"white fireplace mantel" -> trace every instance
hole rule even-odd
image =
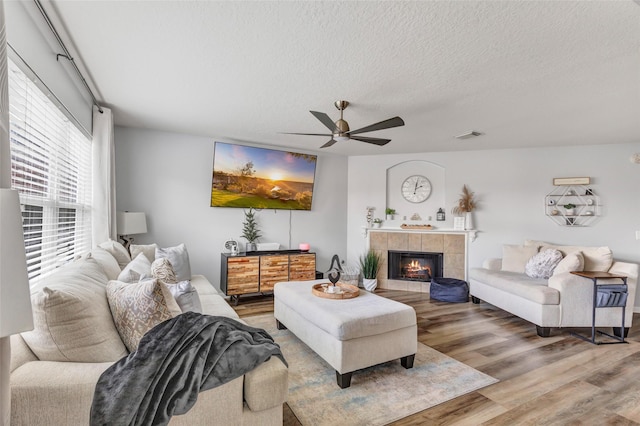
[[[467,235],[468,239],[472,242],[476,240],[478,230],[455,230],[452,228],[443,228],[421,229],[404,229],[400,227],[362,227],[363,237],[367,237],[369,232],[391,232],[414,233],[452,234],[456,234]]]

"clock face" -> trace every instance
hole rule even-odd
[[[425,201],[430,195],[432,189],[430,181],[423,176],[418,175],[414,175],[407,178],[403,183],[401,188],[402,196],[408,201],[414,203],[419,203]]]

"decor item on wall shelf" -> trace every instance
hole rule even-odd
[[[363,285],[366,290],[372,292],[377,288],[377,276],[383,262],[382,255],[374,250],[369,250],[368,252],[360,257],[359,261],[363,278]]]
[[[635,153],[630,156],[630,162],[636,164],[640,164],[640,153]]]
[[[245,218],[245,222],[243,222],[243,228],[242,237],[247,240],[245,251],[249,252],[252,251],[256,251],[256,241],[262,236],[257,223],[255,216],[255,212],[252,207],[248,209],[250,210],[244,212]]]
[[[310,111],[310,113],[332,132],[329,134],[307,133],[283,133],[286,134],[300,135],[321,136],[328,136],[332,138],[320,148],[329,147],[339,141],[347,141],[350,139],[380,146],[386,145],[391,139],[384,139],[368,137],[356,136],[357,134],[386,129],[402,126],[406,123],[399,117],[395,117],[363,127],[356,130],[351,130],[348,124],[343,118],[343,112],[349,105],[349,101],[340,100],[333,103],[340,112],[340,119],[334,123],[326,113],[315,111]]]
[[[571,186],[576,185],[590,185],[590,177],[569,177],[567,178],[553,178],[553,185],[558,186],[567,185]]]
[[[137,212],[119,211],[117,214],[117,231],[120,238],[123,242],[124,247],[129,251],[129,246],[133,243],[134,239],[131,235],[148,233],[147,232],[146,216],[144,212]]]
[[[386,220],[394,220],[394,217],[396,213],[396,210],[392,208],[388,208],[388,206],[385,210],[386,218]]]
[[[575,210],[576,205],[571,203],[568,203],[563,206],[566,210],[566,214],[567,216],[571,216],[575,214]],[[574,194],[570,194],[568,195],[572,195]]]

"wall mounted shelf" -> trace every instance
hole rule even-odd
[[[568,185],[566,186],[558,186],[551,192],[545,196],[545,214],[560,226],[589,226],[595,219],[601,215],[601,204],[600,199],[591,188],[583,185]],[[564,206],[570,204],[574,205],[574,209],[566,209]]]

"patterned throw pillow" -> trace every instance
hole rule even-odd
[[[525,272],[529,277],[536,278],[542,278],[547,279],[552,275],[554,270],[563,257],[561,251],[554,249],[546,249],[530,258],[525,267]]]
[[[182,313],[174,298],[165,286],[156,279],[131,284],[111,280],[107,285],[107,297],[115,325],[121,338],[128,350],[132,352],[136,350],[140,340],[147,331],[166,320]]]
[[[178,281],[172,265],[168,258],[159,258],[154,261],[151,265],[151,273],[154,278],[166,284],[173,284],[178,283]]]

